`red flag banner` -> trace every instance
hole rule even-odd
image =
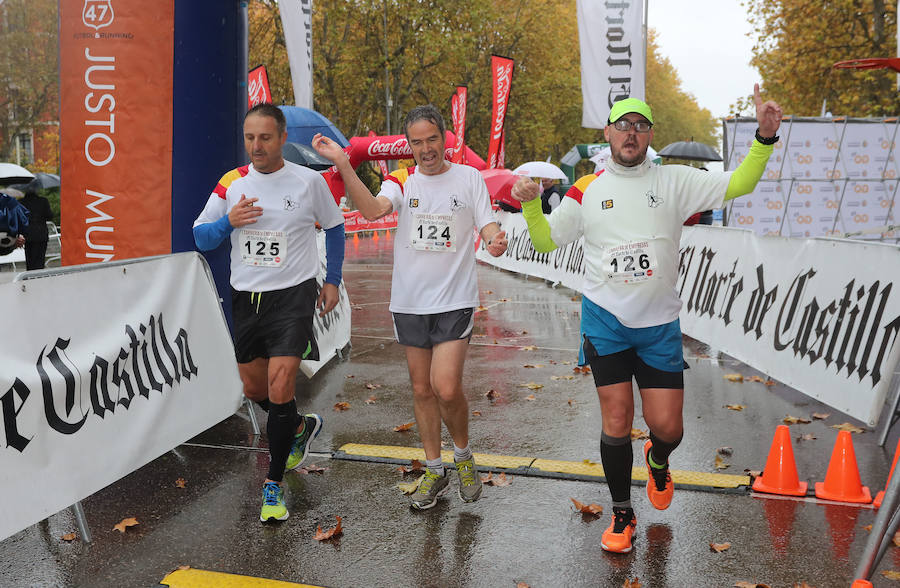
[[[497,168],[502,167],[501,148],[504,126],[510,92],[514,63],[513,59],[495,55],[491,55],[493,86],[493,104],[491,122],[491,129],[487,162],[489,168]]]
[[[260,65],[249,72],[248,77],[248,109],[262,103],[271,103],[272,99],[265,65]]]
[[[465,136],[467,101],[467,86],[458,86],[451,100],[451,112],[455,135],[457,140],[452,150],[450,161],[454,163],[466,164]]]
[[[374,160],[378,167],[380,168],[383,178],[386,178],[390,173],[387,163],[386,159],[378,159]],[[374,131],[370,130],[368,133],[368,137],[373,137],[377,136]]]

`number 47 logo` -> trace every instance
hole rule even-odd
[[[111,0],[85,0],[82,15],[83,23],[87,26],[97,29],[110,25],[113,22],[114,16]]]

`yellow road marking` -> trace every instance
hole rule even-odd
[[[322,588],[317,586],[239,575],[194,569],[179,569],[167,575],[159,584],[173,588]]]

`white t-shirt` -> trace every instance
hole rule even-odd
[[[572,186],[560,206],[550,214],[551,238],[560,247],[584,236],[585,277],[582,294],[615,316],[627,327],[638,328],[666,324],[678,318],[682,302],[676,290],[679,248],[683,222],[694,213],[722,206],[732,172],[708,172],[681,165],[656,166],[646,160],[639,166],[623,167],[610,159],[599,175],[584,176]]]
[[[398,225],[394,245],[394,260],[390,312],[425,315],[478,306],[479,302],[472,233],[495,221],[492,213],[488,191],[481,174],[473,167],[451,163],[449,170],[433,176],[400,169],[383,182],[379,195],[389,199],[398,215]]]
[[[230,237],[231,241],[230,280],[232,287],[239,291],[262,292],[289,288],[319,274],[319,263],[315,223],[319,223],[325,230],[344,223],[343,214],[337,206],[324,178],[317,171],[286,161],[283,167],[275,172],[264,174],[256,171],[251,164],[231,171],[224,175],[215,188],[203,210],[195,221],[194,226],[216,221],[227,214],[242,196],[259,199],[254,205],[263,208],[263,214],[257,218],[257,222],[232,230]]]

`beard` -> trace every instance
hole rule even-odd
[[[632,167],[638,165],[644,161],[647,152],[647,148],[645,148],[634,155],[630,157],[624,154],[623,149],[614,149],[610,145],[611,153],[611,157],[616,163],[625,167]]]

